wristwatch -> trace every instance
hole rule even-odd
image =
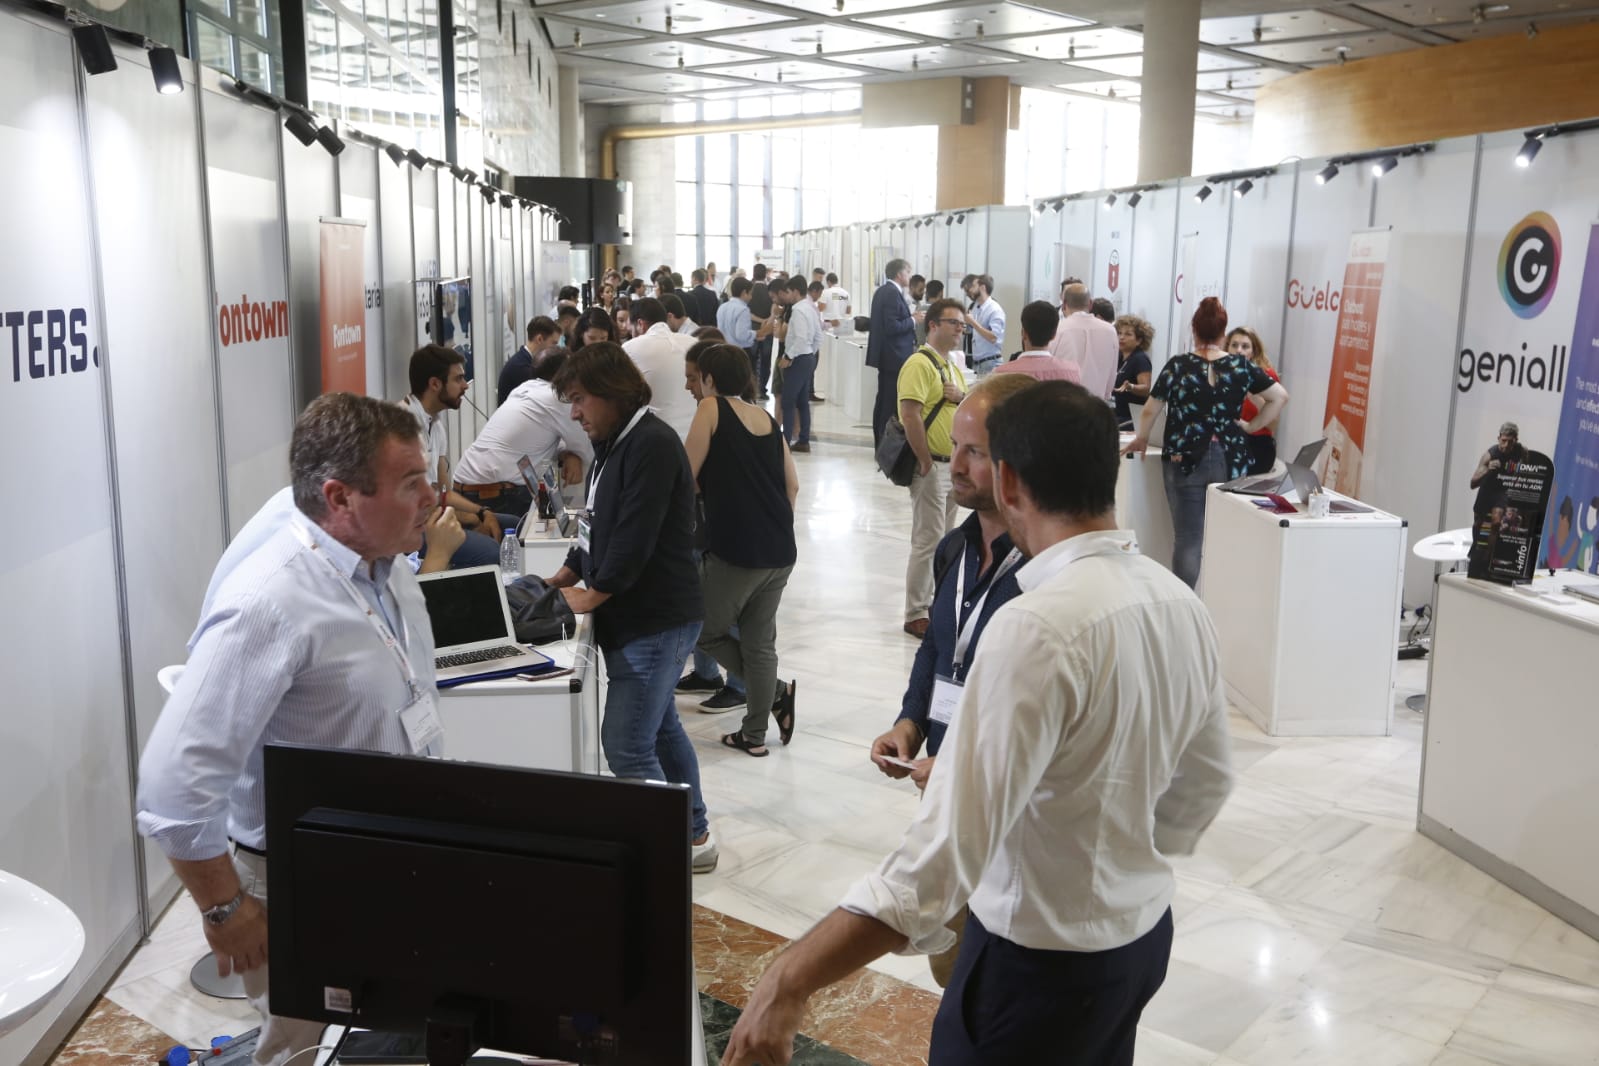
[[[205,909],[201,913],[205,921],[214,926],[220,926],[230,919],[242,904],[244,897],[242,889],[237,895],[227,902]]]

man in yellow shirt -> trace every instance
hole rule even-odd
[[[934,300],[925,313],[927,341],[907,358],[897,378],[898,409],[908,442],[917,457],[917,470],[909,490],[913,509],[910,553],[907,568],[904,631],[920,639],[929,627],[929,611],[934,591],[932,560],[938,543],[954,524],[957,506],[951,490],[949,462],[952,452],[952,431],[955,409],[965,395],[966,381],[960,367],[948,356],[959,347],[966,316],[957,300]]]

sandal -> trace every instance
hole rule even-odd
[[[762,742],[749,741],[742,733],[737,732],[723,735],[720,741],[724,746],[745,752],[753,757],[761,758],[771,754]]]
[[[789,744],[793,736],[795,728],[797,680],[788,683],[774,704],[773,711],[775,719],[779,727],[781,743],[785,746]]]

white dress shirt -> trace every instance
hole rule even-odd
[[[819,312],[815,303],[806,298],[795,301],[791,311],[784,347],[785,356],[791,359],[798,355],[817,354],[821,346],[822,324]]]
[[[988,623],[920,809],[898,850],[848,891],[842,908],[878,919],[908,937],[911,951],[940,952],[954,941],[944,924],[964,903],[993,934],[1028,948],[1088,952],[1124,946],[1154,928],[1175,895],[1175,879],[1166,855],[1189,853],[1221,807],[1231,785],[1225,696],[1214,627],[1200,600],[1168,570],[1140,554],[1130,530],[1081,534],[1044,550],[1017,572],[1022,594],[999,609]]]
[[[686,317],[675,332],[686,335],[692,335],[701,327],[691,318]]]
[[[265,847],[263,752],[266,744],[279,742],[394,753],[412,751],[399,715],[410,703],[410,690],[396,657],[324,562],[286,524],[221,579],[209,610],[201,617],[184,672],[163,709],[141,759],[137,805],[137,827],[173,859],[202,860],[225,854],[229,837],[258,850]],[[434,643],[422,590],[408,567],[388,558],[371,565],[297,511],[296,519],[398,636],[422,692],[435,693]],[[440,754],[437,742],[426,753]]]
[[[407,394],[400,404],[408,410],[417,421],[422,435],[429,481],[437,485],[439,459],[443,458],[447,460],[449,451],[447,431],[443,410],[435,415],[429,415],[416,394]]]
[[[1049,350],[1058,359],[1075,363],[1078,367],[1083,387],[1110,404],[1119,360],[1118,338],[1113,326],[1087,311],[1079,311],[1062,318]]]
[[[836,285],[823,290],[822,299],[825,325],[836,332],[847,316],[850,304],[850,294],[840,286]]]
[[[457,464],[455,474],[458,483],[483,485],[504,482],[521,483],[518,462],[525,454],[537,468],[552,460],[563,451],[581,455],[586,469],[593,459],[592,444],[577,422],[570,418],[570,406],[562,402],[549,381],[532,379],[516,387],[508,396],[506,402],[496,410]]]
[[[650,387],[652,396],[650,409],[671,426],[685,440],[692,422],[697,404],[692,395],[685,389],[685,352],[696,343],[692,336],[673,332],[665,322],[652,324],[646,333],[625,343],[622,348],[635,362]]]

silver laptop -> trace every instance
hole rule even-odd
[[[538,512],[538,485],[543,484],[554,511],[555,527],[561,536],[570,537],[574,535],[577,520],[567,509],[564,496],[559,486],[558,468],[552,462],[535,476],[531,459],[524,455],[518,462],[518,470],[533,500],[532,505],[523,519],[522,538],[526,543],[528,532],[535,528],[534,523],[542,518]]]
[[[1293,460],[1286,462],[1284,473],[1247,476],[1224,483],[1221,488],[1225,491],[1248,495],[1284,495],[1290,489],[1296,490],[1301,503],[1308,502],[1310,495],[1322,487],[1313,467],[1326,443],[1326,438],[1321,438],[1302,447]]]
[[[552,660],[517,643],[499,567],[488,565],[420,575],[418,579],[426,601],[436,648],[435,668],[438,682],[457,681],[469,677],[544,669]]]

